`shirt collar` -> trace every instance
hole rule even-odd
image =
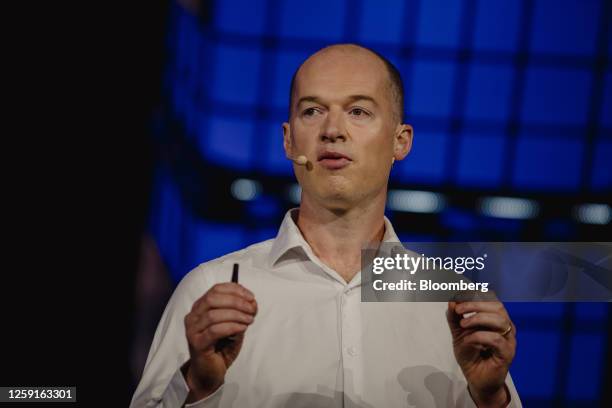
[[[295,248],[302,248],[306,254],[310,252],[310,247],[301,233],[295,222],[299,212],[299,208],[293,208],[286,213],[280,227],[269,254],[269,259],[270,268],[274,266],[282,255]],[[384,219],[385,231],[382,242],[400,242],[389,219],[385,215]]]

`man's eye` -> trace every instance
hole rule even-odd
[[[362,116],[364,117],[369,115],[369,113],[363,109],[359,108],[353,108],[349,113],[352,115],[362,117]]]
[[[304,110],[303,113],[304,116],[313,116],[318,113],[317,109],[315,108],[308,108]]]

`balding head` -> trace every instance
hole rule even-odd
[[[318,51],[303,62],[294,73],[291,82],[289,100],[289,114],[292,114],[294,107],[294,96],[296,83],[300,74],[304,67],[317,61],[322,58],[333,58],[334,55],[343,56],[356,56],[362,58],[371,58],[375,60],[379,63],[382,70],[386,71],[387,77],[387,86],[389,93],[389,99],[394,109],[394,116],[398,123],[402,123],[404,116],[404,91],[402,78],[398,70],[388,59],[376,52],[366,47],[354,44],[336,44],[324,48]]]

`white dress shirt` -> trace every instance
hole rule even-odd
[[[356,408],[429,407],[475,407],[467,389],[467,383],[454,357],[451,336],[445,317],[446,303],[393,302],[389,303],[362,303],[360,293],[361,273],[356,274],[349,284],[339,274],[321,262],[304,239],[294,221],[298,209],[287,212],[276,238],[259,243],[198,266],[184,277],[173,294],[158,325],[141,380],[133,397],[131,407],[181,407],[189,391],[180,369],[189,358],[184,321],[194,302],[215,284],[230,281],[233,263],[240,264],[239,282],[254,293],[259,307],[254,323],[247,329],[240,354],[228,370],[224,384],[210,396],[186,407],[285,407],[289,408],[350,407]],[[511,407],[520,407],[521,403],[509,374],[505,382],[511,394]],[[384,242],[400,242],[386,217]]]

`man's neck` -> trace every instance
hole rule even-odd
[[[323,208],[307,197],[303,197],[301,202],[297,225],[305,239],[322,262],[340,274],[347,283],[361,270],[361,249],[366,244],[380,243],[385,233],[384,220],[385,197],[383,196],[379,199],[370,201],[364,205],[345,210]]]

